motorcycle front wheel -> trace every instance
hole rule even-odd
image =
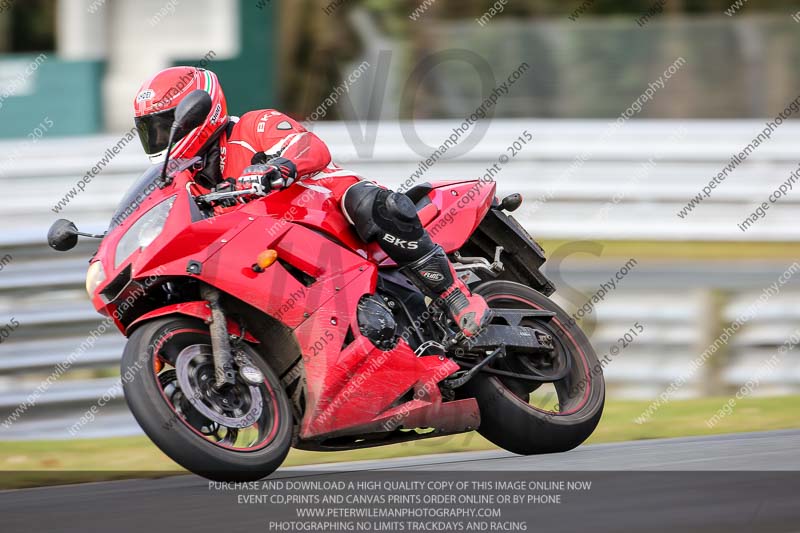
[[[169,317],[152,321],[141,326],[130,336],[122,357],[121,370],[125,399],[132,413],[147,436],[169,457],[191,472],[216,481],[253,481],[267,476],[279,467],[291,447],[293,420],[289,401],[275,373],[253,348],[243,344],[237,347],[254,367],[249,369],[249,382],[237,372],[236,383],[219,390],[213,387],[214,375],[210,334],[207,326],[201,321],[180,317]]]
[[[503,370],[525,375],[526,368],[545,372],[569,368],[568,374],[551,384],[555,397],[545,405],[536,405],[533,396],[541,384],[487,373],[480,373],[462,388],[460,394],[477,399],[481,414],[480,434],[495,444],[511,452],[526,455],[562,452],[576,447],[590,436],[600,421],[604,405],[605,389],[602,368],[588,339],[566,312],[541,293],[518,283],[506,281],[490,281],[475,288],[474,292],[483,296],[491,308],[546,310],[554,312],[555,316],[550,319],[528,319],[521,324],[543,331],[553,338],[554,352],[549,359],[521,353],[510,354],[505,358]]]

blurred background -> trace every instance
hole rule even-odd
[[[73,219],[83,231],[103,232],[119,197],[148,165],[137,140],[125,139],[132,126],[132,103],[142,82],[160,69],[179,64],[204,65],[219,74],[233,114],[274,106],[300,120],[329,143],[336,162],[395,188],[405,181],[477,178],[527,131],[534,137],[496,177],[500,195],[521,191],[526,203],[514,214],[549,253],[545,270],[557,286],[556,300],[581,320],[599,355],[613,354],[605,369],[609,390],[609,433],[635,438],[714,431],[796,427],[800,386],[800,275],[799,184],[744,231],[738,226],[798,168],[798,123],[790,106],[800,95],[800,6],[788,0],[568,0],[291,0],[1,0],[0,5],[0,179],[5,199],[0,217],[0,387],[0,440],[71,439],[68,429],[102,396],[110,398],[77,437],[98,438],[141,435],[120,394],[117,366],[124,338],[111,330],[87,345],[87,334],[100,323],[83,290],[86,261],[95,248],[89,240],[68,254],[57,254],[45,246],[46,229],[57,217]],[[685,206],[781,113],[786,117],[697,207]],[[720,426],[704,424],[729,397],[738,397],[742,400],[768,398],[752,419],[737,411]],[[481,115],[445,157],[421,172],[421,163],[476,112]],[[79,194],[68,194],[94,166],[101,170]],[[669,408],[673,399],[690,406],[677,422]],[[644,329],[630,341],[624,337],[638,322]]]

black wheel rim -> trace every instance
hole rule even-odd
[[[153,371],[165,402],[174,415],[164,426],[171,431],[185,426],[200,438],[214,445],[228,450],[246,452],[258,450],[267,446],[275,439],[280,422],[275,391],[266,379],[259,385],[246,384],[237,373],[237,384],[218,392],[213,386],[213,365],[209,356],[211,350],[207,331],[192,329],[168,331],[155,346],[150,367]],[[229,423],[234,418],[254,413],[254,417],[241,420],[236,424]],[[180,366],[187,366],[183,371],[191,376],[188,381],[179,375]],[[256,366],[261,366],[256,357],[249,357]],[[183,360],[188,354],[193,357],[187,364]],[[252,401],[259,402],[258,409],[253,409]],[[190,383],[190,390],[186,390],[186,383]],[[257,394],[251,393],[255,389]]]
[[[554,348],[551,359],[556,366],[545,371],[555,373],[566,360],[571,366],[566,377],[552,382],[547,385],[500,376],[493,376],[509,391],[532,408],[552,416],[566,416],[580,410],[586,402],[591,388],[591,377],[587,368],[585,355],[577,342],[558,317],[547,320],[541,319],[526,319],[520,324],[538,329],[551,336]],[[544,309],[539,304],[516,294],[486,295],[487,304],[494,308],[511,308]],[[509,371],[525,374],[529,365],[541,365],[544,360],[540,354],[529,357],[512,354],[504,363]]]

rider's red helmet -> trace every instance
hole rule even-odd
[[[178,131],[170,157],[177,158],[191,158],[202,151],[220,129],[225,127],[229,120],[226,101],[217,76],[211,71],[193,67],[174,67],[163,70],[144,83],[139,90],[134,102],[136,128],[145,151],[153,163],[163,162],[166,154],[169,135],[177,105],[192,91],[200,89],[209,93],[212,100],[211,111],[201,126],[187,132]]]

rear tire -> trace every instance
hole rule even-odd
[[[250,347],[244,348],[251,361],[264,374],[262,412],[263,417],[269,417],[263,439],[259,428],[257,444],[240,449],[232,445],[242,430],[222,428],[225,437],[215,442],[203,436],[196,428],[202,423],[202,416],[183,400],[185,412],[175,409],[168,399],[163,384],[174,376],[175,370],[156,372],[154,346],[158,346],[159,357],[168,360],[186,347],[210,345],[210,337],[207,326],[200,321],[184,318],[169,317],[152,321],[141,326],[132,334],[124,350],[121,367],[126,402],[137,421],[147,435],[162,451],[179,464],[194,473],[216,481],[249,481],[263,478],[278,468],[285,458],[291,446],[293,422],[289,401],[276,375],[265,361]],[[175,391],[174,380],[170,388]]]
[[[480,407],[481,417],[480,434],[495,444],[509,451],[523,455],[563,452],[574,448],[586,440],[593,432],[600,420],[604,404],[605,389],[601,366],[591,345],[585,335],[563,310],[548,298],[532,289],[514,282],[492,281],[481,285],[472,292],[482,295],[490,306],[498,308],[523,307],[548,310],[556,313],[547,328],[557,345],[572,358],[570,373],[560,381],[553,384],[558,394],[558,410],[547,410],[529,405],[527,397],[536,384],[525,390],[525,382],[483,373],[476,376],[461,389],[461,394],[476,398]],[[544,323],[537,323],[535,327],[544,329]]]

